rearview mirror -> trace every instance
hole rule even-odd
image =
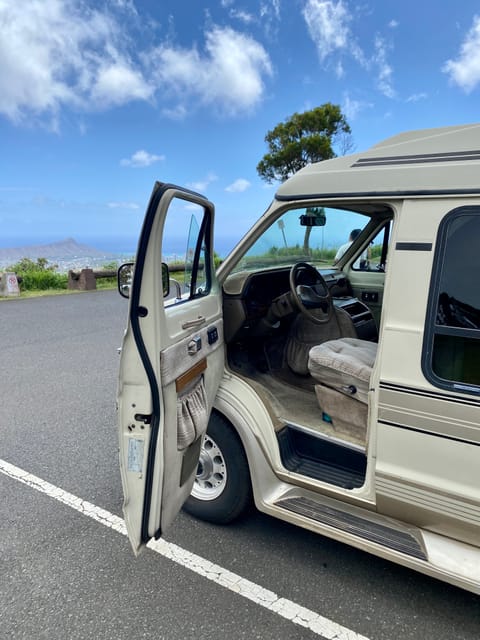
[[[309,227],[326,226],[326,214],[323,207],[320,208],[316,207],[314,208],[307,208],[304,214],[300,216],[300,225]]]

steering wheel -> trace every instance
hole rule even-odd
[[[305,262],[298,262],[291,268],[289,277],[290,289],[293,299],[300,312],[315,324],[322,324],[326,323],[331,319],[333,312],[333,304],[330,292],[327,284],[325,280],[315,267]]]

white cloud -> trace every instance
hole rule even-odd
[[[267,16],[272,17],[279,21],[280,17],[280,0],[263,0],[260,4],[260,13],[261,17]]]
[[[224,114],[233,115],[252,109],[264,96],[264,77],[272,75],[272,65],[269,57],[262,45],[249,36],[242,34],[231,29],[215,27],[206,34],[205,54],[201,54],[196,47],[189,49],[163,45],[157,48],[149,57],[149,63],[159,89],[164,92],[168,90],[170,94],[182,104],[188,99],[193,99]]]
[[[195,182],[187,183],[188,188],[192,189],[192,190],[200,192],[204,192],[212,182],[218,180],[218,176],[212,172],[211,172],[203,179]]]
[[[231,9],[229,13],[229,16],[234,19],[236,19],[245,24],[249,24],[255,21],[255,17],[250,13],[248,13],[244,11],[235,9]]]
[[[342,107],[342,111],[345,115],[348,121],[353,121],[356,117],[362,110],[371,108],[374,106],[373,103],[353,99],[347,94],[345,94],[343,103]]]
[[[147,167],[157,162],[165,160],[165,156],[152,154],[144,150],[138,150],[129,158],[122,159],[120,163],[122,167],[125,166],[137,168],[142,167]]]
[[[138,210],[140,207],[137,203],[129,202],[109,202],[108,205],[109,208],[116,209]]]
[[[361,66],[368,67],[368,62],[363,51],[356,41],[350,27],[352,18],[343,0],[307,0],[303,10],[303,14],[310,36],[316,47],[321,64],[325,62],[328,57],[335,53],[341,53],[351,55]],[[341,61],[337,61],[334,67],[337,77],[342,77],[345,72]]]
[[[51,128],[59,129],[63,109],[72,108],[79,112],[96,111],[120,106],[133,101],[147,101],[153,103],[155,97],[160,99],[162,113],[177,119],[201,105],[224,115],[235,115],[252,109],[263,99],[266,79],[273,75],[272,63],[264,47],[252,37],[229,28],[214,27],[206,32],[204,49],[177,47],[171,44],[171,34],[164,44],[149,50],[136,47],[131,33],[140,26],[140,18],[133,0],[113,0],[103,3],[85,0],[23,0],[18,3],[0,0],[0,58],[2,65],[0,76],[0,113],[14,122],[49,122]],[[236,17],[245,23],[250,21],[251,15],[237,10]],[[273,11],[277,10],[277,0],[272,0]],[[225,2],[224,7],[231,7],[232,2]]]
[[[376,71],[376,81],[378,89],[386,96],[390,98],[395,97],[396,93],[393,87],[393,70],[387,59],[387,55],[389,48],[385,40],[377,34],[374,39],[374,52],[372,56],[367,56],[356,40],[351,28],[352,18],[345,0],[306,0],[303,14],[310,36],[316,47],[320,61],[323,64],[335,54],[339,54],[338,58],[334,59],[331,67],[339,79],[345,76],[345,68],[340,56],[350,56],[365,69],[372,72]],[[388,26],[393,29],[399,24],[393,19]]]
[[[263,0],[260,4],[260,19],[267,38],[276,38],[280,21],[280,0]]]
[[[393,87],[393,82],[392,77],[393,73],[393,69],[387,61],[387,45],[384,39],[377,35],[375,39],[375,54],[373,60],[378,69],[377,85],[380,91],[388,98],[395,98],[396,93]]]
[[[152,94],[152,88],[146,84],[141,73],[133,69],[123,62],[121,62],[101,67],[98,71],[96,83],[92,88],[92,98],[96,104],[105,106],[116,105],[120,105],[136,99],[143,100],[148,100]]]
[[[336,76],[340,79],[341,78],[345,75],[344,68],[342,63],[341,60],[338,60],[335,66],[335,72]]]
[[[138,13],[133,0],[109,0],[113,3],[112,4],[116,5],[120,8],[126,10],[130,12],[134,15],[138,15]]]
[[[323,62],[328,55],[337,50],[347,50],[351,37],[349,25],[350,16],[342,0],[307,0],[303,13],[311,38],[316,45],[320,61]]]
[[[166,117],[172,120],[179,120],[177,121],[183,120],[188,116],[188,110],[186,106],[180,104],[175,106],[172,108],[162,108],[162,114]]]
[[[68,106],[84,109],[100,109],[113,104],[122,104],[131,100],[151,98],[153,90],[126,51],[127,35],[115,15],[72,0],[25,0],[15,3],[2,0],[0,4],[0,23],[2,27],[2,36],[0,42],[0,58],[2,62],[2,71],[0,75],[0,112],[15,122],[25,119],[27,115],[49,115],[53,122],[63,107]],[[132,12],[133,5],[127,0],[118,0],[114,10]]]
[[[399,26],[399,22],[397,20],[393,19],[388,23],[388,26],[393,29],[398,27]]]
[[[238,193],[243,192],[248,189],[251,185],[251,184],[248,180],[241,178],[240,178],[236,180],[231,184],[225,188],[225,191],[233,193]]]
[[[428,95],[428,94],[424,92],[420,92],[420,93],[413,94],[409,96],[406,100],[407,103],[411,102],[413,103],[418,102],[422,100],[427,99]]]
[[[474,16],[473,22],[472,26],[466,35],[460,49],[460,52],[456,60],[449,59],[442,68],[442,71],[449,75],[451,81],[455,83],[463,89],[466,93],[470,93],[477,85],[480,81],[480,16]]]

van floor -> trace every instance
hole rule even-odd
[[[324,437],[365,448],[365,440],[352,432],[347,432],[339,428],[324,418],[314,390],[314,382],[312,378],[305,378],[300,386],[287,381],[289,373],[282,370],[274,372],[263,373],[257,372],[246,376],[244,372],[242,376],[255,390],[261,397],[272,418],[276,431],[280,430],[287,424],[303,427],[316,432]],[[290,373],[290,377],[299,378]]]

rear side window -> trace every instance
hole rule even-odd
[[[431,285],[422,365],[426,377],[437,386],[459,391],[480,394],[480,212],[480,207],[462,207],[449,213],[440,226]]]

